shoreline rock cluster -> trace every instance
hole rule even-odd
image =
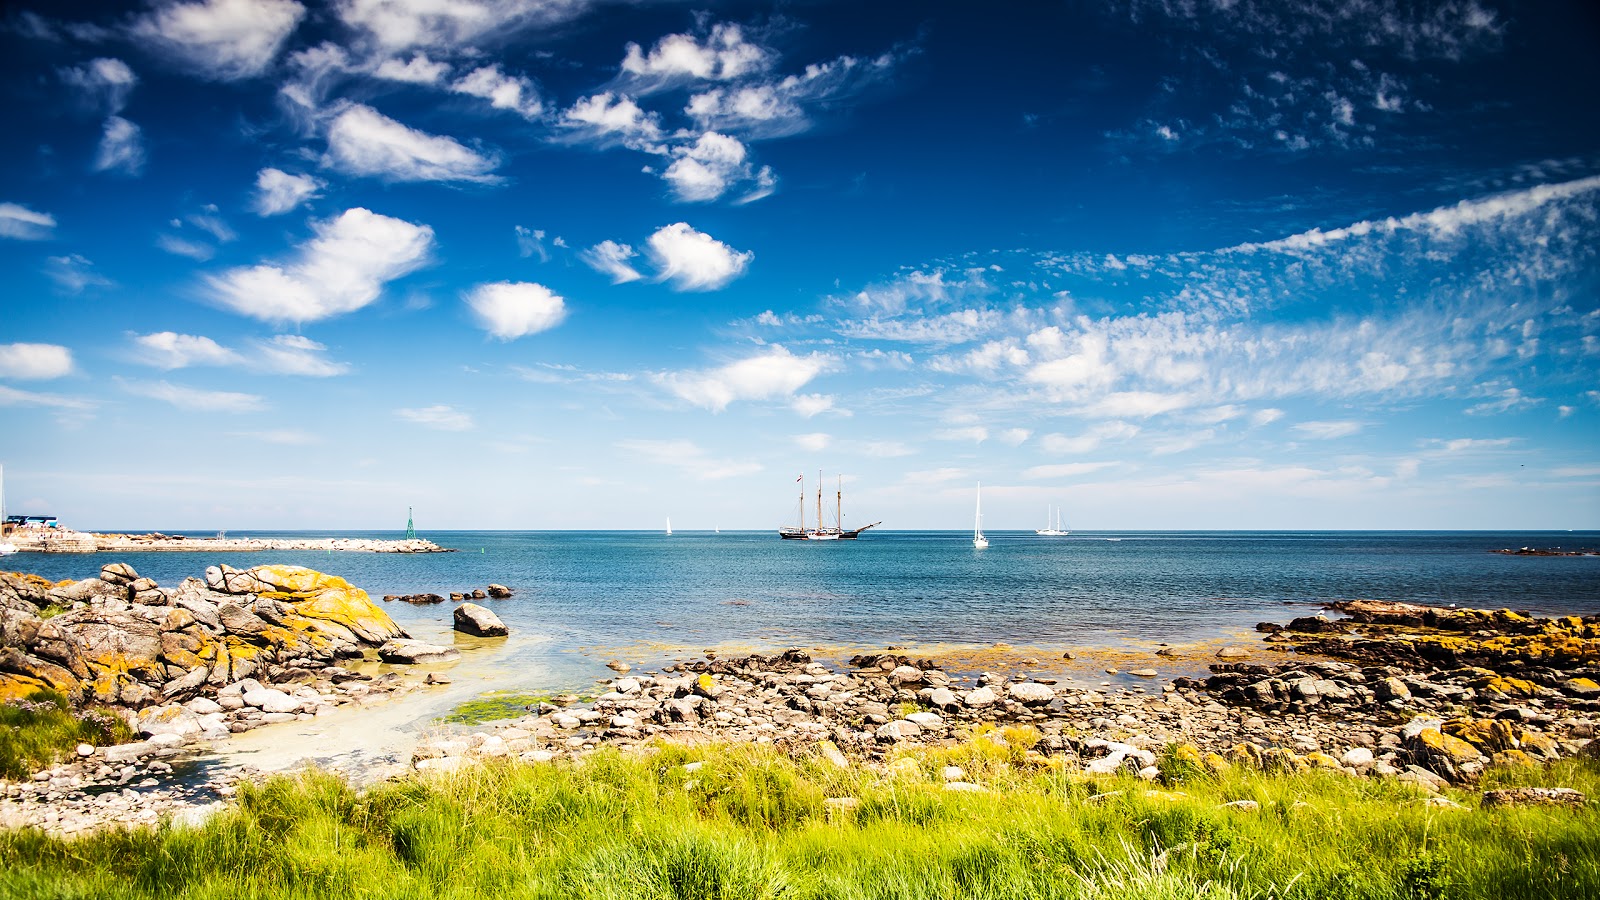
[[[510,599],[513,595],[513,590],[501,584],[490,584],[485,588],[478,588],[449,593],[448,599],[452,602],[489,599]],[[382,596],[383,602],[403,602],[420,605],[445,603],[446,596],[436,593],[420,593],[402,595],[390,594]]]
[[[200,538],[151,533],[143,535],[81,532],[63,528],[34,528],[19,529],[7,538],[21,552],[62,553],[127,552],[243,552],[284,551],[405,553],[456,552],[425,539],[313,538],[236,538],[218,537]]]
[[[1356,777],[1393,777],[1432,792],[1473,784],[1489,766],[1534,765],[1576,755],[1600,757],[1600,690],[1586,650],[1567,645],[1600,624],[1600,617],[1545,620],[1510,613],[1517,628],[1544,635],[1570,652],[1552,658],[1537,645],[1517,644],[1521,657],[1489,654],[1516,675],[1480,667],[1436,668],[1396,637],[1383,664],[1362,666],[1313,657],[1277,665],[1214,664],[1209,679],[1177,678],[1153,693],[1137,687],[1115,691],[1056,686],[1053,681],[989,672],[969,678],[947,673],[933,660],[882,654],[857,655],[843,668],[829,668],[798,649],[778,655],[682,662],[657,673],[612,678],[592,704],[542,702],[530,716],[419,745],[412,766],[421,771],[457,768],[479,759],[512,756],[531,762],[584,754],[602,746],[638,747],[657,740],[682,743],[741,742],[772,744],[786,750],[884,764],[899,748],[949,745],[969,734],[1026,725],[1037,736],[1027,756],[1039,765],[1103,775],[1124,769],[1155,780],[1164,765],[1219,770],[1234,766],[1291,773],[1319,768]],[[1392,604],[1382,615],[1461,624],[1499,614]],[[1544,666],[1518,663],[1530,654]]]
[[[169,590],[141,576],[125,562],[104,565],[99,578],[55,584],[36,576],[0,573],[0,701],[17,702],[43,687],[62,693],[75,707],[103,708],[125,719],[141,740],[107,747],[79,746],[76,759],[35,774],[31,782],[5,785],[0,825],[32,824],[69,834],[109,822],[144,821],[154,811],[177,812],[226,794],[227,781],[208,787],[172,788],[170,758],[198,753],[215,741],[265,725],[313,718],[344,704],[365,704],[416,688],[397,673],[372,674],[351,669],[372,650],[384,662],[420,662],[459,655],[455,650],[414,641],[359,589],[339,578],[294,566],[263,566],[242,570],[217,565]]]

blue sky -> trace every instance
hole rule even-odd
[[[846,522],[906,529],[969,527],[976,481],[990,530],[1040,527],[1048,504],[1063,505],[1069,529],[1600,528],[1600,52],[1600,14],[1584,3],[1194,0],[1187,2],[693,4],[556,0],[190,0],[108,4],[22,1],[0,18],[0,96],[9,130],[0,157],[0,454],[10,512],[54,513],[77,527],[139,529],[399,528],[413,506],[421,529],[472,528],[770,528],[794,519],[796,476],[845,476]]]

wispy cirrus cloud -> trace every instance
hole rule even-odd
[[[759,462],[717,458],[690,440],[629,439],[617,442],[616,447],[637,460],[679,469],[689,476],[702,480],[718,480],[752,474],[764,470]]]
[[[606,240],[588,249],[579,253],[580,258],[593,269],[610,277],[613,284],[621,284],[639,280],[644,276],[628,261],[639,256],[631,245]]]
[[[263,411],[267,408],[266,400],[258,395],[239,392],[218,391],[194,388],[165,381],[149,382],[118,378],[117,382],[126,393],[160,401],[186,411],[232,413],[238,414]]]
[[[0,237],[18,240],[45,240],[51,238],[57,223],[55,217],[48,213],[39,212],[21,204],[8,202],[0,204]]]
[[[430,407],[396,409],[395,414],[400,420],[435,430],[453,432],[472,430],[476,425],[470,414],[446,405],[435,405]]]
[[[139,126],[119,116],[112,115],[106,119],[92,165],[93,171],[117,173],[135,177],[142,173],[146,160],[142,132]]]

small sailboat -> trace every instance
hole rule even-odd
[[[1036,530],[1036,534],[1042,536],[1060,536],[1070,534],[1069,531],[1060,528],[1060,509],[1053,506],[1048,506],[1046,528]]]
[[[975,526],[973,540],[973,544],[976,549],[984,549],[988,547],[989,543],[988,539],[984,536],[981,525],[981,483],[978,483],[977,490],[978,494],[975,512]]]
[[[670,517],[667,517],[666,522],[666,527],[665,534],[669,536],[673,533],[670,520]]]
[[[3,539],[4,523],[6,522],[4,492],[3,466],[0,466],[0,556],[11,555],[18,552],[18,548],[12,543]]]

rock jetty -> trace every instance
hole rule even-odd
[[[122,552],[236,552],[289,551],[402,553],[455,552],[424,539],[389,540],[358,538],[280,538],[218,537],[200,538],[154,533],[139,535],[82,532],[59,528],[27,528],[19,530],[7,539],[23,552],[65,553]]]

